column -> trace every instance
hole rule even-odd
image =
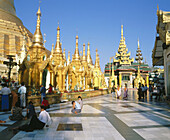
[[[21,73],[23,72],[19,71],[18,77],[18,81],[20,85],[21,83]]]
[[[119,73],[119,87],[121,88],[122,75],[123,74]]]
[[[149,89],[149,74],[146,74],[146,84]]]
[[[42,71],[40,71],[40,75],[39,84],[42,85]]]
[[[55,73],[51,72],[51,83],[53,87],[54,85],[54,74]]]
[[[66,78],[65,73],[62,77],[63,79],[63,83],[62,90],[65,91],[65,76]]]
[[[29,69],[28,82],[28,86],[31,86],[31,74],[32,70],[30,69]]]
[[[132,80],[132,71],[130,74],[130,88],[132,88],[133,81]]]

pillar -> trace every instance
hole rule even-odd
[[[131,89],[133,84],[132,75],[132,71],[130,74],[130,87]]]
[[[20,85],[21,83],[21,73],[23,72],[19,71],[18,77],[18,81]]]
[[[65,91],[65,78],[66,78],[65,74],[62,76],[63,80],[63,85],[62,83],[63,87],[62,85],[62,90]]]
[[[119,87],[121,88],[122,76],[121,72],[120,74],[119,72]]]
[[[32,70],[30,69],[29,69],[28,82],[28,86],[31,86],[31,74]]]
[[[40,75],[39,84],[42,85],[42,71],[40,71]]]
[[[146,74],[146,84],[149,89],[149,74]]]
[[[51,83],[53,87],[54,85],[54,74],[55,73],[51,72]]]

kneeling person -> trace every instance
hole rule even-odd
[[[75,101],[72,101],[72,103],[73,107],[72,105],[73,109],[72,108],[71,112],[76,114],[81,112],[81,107],[79,103]]]

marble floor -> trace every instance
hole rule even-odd
[[[52,118],[52,124],[48,128],[46,127],[42,130],[36,130],[32,132],[27,132],[19,131],[15,132],[10,129],[11,128],[22,125],[26,122],[23,121],[17,122],[8,120],[10,112],[0,112],[0,120],[5,120],[8,122],[5,124],[0,124],[0,139],[6,140],[10,139],[15,140],[121,140],[125,139],[130,140],[141,140],[145,139],[150,140],[166,140],[170,139],[170,107],[166,103],[160,102],[151,102],[147,99],[141,103],[137,99],[136,91],[129,91],[129,99],[127,100],[117,99],[110,94],[101,96],[93,97],[88,99],[84,99],[83,102],[84,105],[81,113],[77,115],[71,113],[71,102],[69,102],[52,105],[50,109],[47,110]],[[66,126],[71,126],[69,129],[63,130],[58,129],[59,125],[62,126],[63,124]],[[36,111],[39,112],[40,107],[36,107]],[[82,127],[72,128],[75,126],[80,126]],[[25,115],[25,109],[23,113]]]

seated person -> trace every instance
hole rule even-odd
[[[45,111],[45,107],[43,106],[41,106],[41,111],[38,118],[37,117],[36,115],[33,115],[31,119],[29,124],[25,124],[25,125],[19,127],[13,128],[13,130],[20,129],[18,130],[29,132],[39,129],[39,130],[42,129],[43,129],[43,127],[47,124],[48,126],[51,122],[51,119],[48,112]]]
[[[82,98],[81,96],[78,96],[78,103],[79,103],[81,107],[81,111],[83,107],[83,103]]]
[[[45,106],[45,110],[49,108],[50,108],[48,100],[47,101],[45,97],[43,97],[42,105]]]
[[[32,101],[30,101],[28,106],[27,107],[27,118],[29,118],[33,116],[34,115],[36,115],[35,109],[33,104]]]
[[[9,119],[13,121],[21,120],[25,117],[22,115],[22,108],[19,107],[19,103],[17,102],[14,107],[13,107],[11,111],[12,115],[13,116],[9,116]]]
[[[81,112],[81,107],[79,103],[75,101],[72,101],[72,103],[73,107],[72,105],[73,109],[70,111],[74,114],[76,114]]]

